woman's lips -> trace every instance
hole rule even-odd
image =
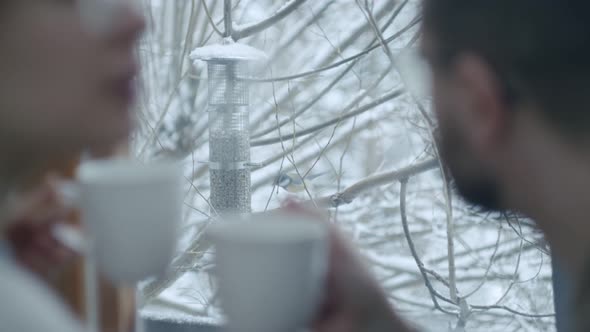
[[[136,92],[135,79],[137,75],[138,71],[136,66],[132,66],[129,70],[126,71],[122,74],[115,78],[110,81],[109,85],[111,93],[118,99],[124,102],[128,106],[134,102],[136,98]]]
[[[113,86],[113,92],[122,100],[126,103],[130,104],[134,101],[136,96],[135,89],[134,78],[124,78],[126,79],[121,79],[114,82],[112,86]]]

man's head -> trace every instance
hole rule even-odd
[[[440,151],[449,167],[459,191],[468,200],[487,209],[500,209],[503,205],[498,169],[503,157],[526,133],[522,132],[523,119],[534,119],[545,125],[550,132],[572,142],[585,140],[590,128],[590,21],[588,17],[590,2],[583,0],[424,0],[424,34],[423,51],[433,70],[434,103],[439,122],[440,138]]]

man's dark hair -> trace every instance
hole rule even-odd
[[[424,0],[424,22],[426,31],[434,43],[434,67],[450,68],[457,55],[467,52],[481,56],[494,70],[503,86],[506,101],[511,103],[532,102],[539,108],[550,122],[576,136],[590,132],[590,0]]]

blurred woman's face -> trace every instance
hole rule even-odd
[[[103,149],[126,138],[132,129],[133,119],[130,109],[135,97],[134,80],[138,70],[138,65],[134,55],[134,47],[144,27],[144,20],[129,0],[3,0],[0,4],[0,149],[22,153],[67,153],[88,149]]]

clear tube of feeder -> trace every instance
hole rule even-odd
[[[250,160],[250,143],[249,120],[249,94],[248,85],[239,77],[244,77],[248,69],[247,63],[240,61],[219,60],[209,62],[208,66],[209,80],[209,132],[210,156],[211,204],[218,213],[243,213],[250,212],[251,203],[250,192],[250,171],[248,167]]]

